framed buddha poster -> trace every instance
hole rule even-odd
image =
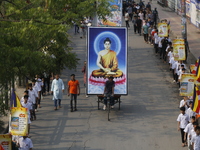
[[[87,94],[103,94],[104,90],[105,84],[109,77],[113,77],[115,82],[114,94],[126,95],[128,90],[127,87],[127,40],[127,28],[125,27],[89,27],[88,29],[87,44]]]

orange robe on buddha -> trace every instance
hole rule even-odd
[[[101,57],[101,62],[100,62],[103,67],[105,68],[109,68],[112,70],[110,71],[115,73],[117,74],[111,76],[115,77],[119,77],[123,76],[123,72],[122,71],[118,69],[118,62],[116,54],[116,52],[112,50],[111,49],[108,53]],[[92,72],[92,76],[97,77],[107,77],[111,75],[106,75],[108,74],[101,69],[97,69],[99,70],[95,70]]]

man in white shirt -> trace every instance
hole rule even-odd
[[[20,100],[21,105],[24,101],[24,96],[27,95],[28,95],[28,91],[26,91],[28,90],[24,91],[24,95]],[[29,96],[28,98],[28,102],[31,103],[32,106],[32,102]]]
[[[24,137],[19,138],[19,142],[20,150],[32,150],[33,147],[32,140],[26,136],[22,136]]]
[[[185,113],[190,117],[188,118],[192,118],[192,116],[196,116],[196,114],[192,109],[193,102],[191,101],[189,101],[189,107],[186,111]]]
[[[196,150],[200,150],[200,127],[196,127],[196,135],[192,138],[191,143],[192,141],[193,149]]]
[[[162,39],[163,41],[164,37],[158,37],[158,46],[160,55],[160,59],[163,59],[161,58],[162,52]]]
[[[173,80],[174,84],[176,81],[175,70],[177,61],[174,60],[174,58],[173,56],[170,60],[171,68],[172,70]]]
[[[154,34],[154,45],[156,56],[158,52],[158,50],[159,39],[158,34],[158,29],[156,29],[156,32]]]
[[[41,80],[39,75],[36,75],[36,80],[35,78],[36,82],[35,85],[37,86],[38,90],[38,103],[37,104],[40,109],[41,97],[41,93],[43,85],[42,78]]]
[[[192,116],[190,120],[190,122],[186,127],[184,130],[185,133],[184,140],[187,141],[188,147],[189,150],[193,147],[192,146],[190,139],[191,135],[191,131],[194,129],[193,124],[195,121],[195,116]]]
[[[53,94],[54,106],[54,110],[57,110],[57,106],[58,104],[60,109],[61,107],[61,100],[63,96],[64,90],[64,84],[62,78],[61,80],[59,74],[57,74],[56,73],[55,78],[52,82],[51,89],[51,93]]]
[[[189,108],[189,104],[190,100],[189,101],[187,96],[184,96],[182,100],[180,102],[179,108],[184,107],[185,107],[185,111],[186,110]]]
[[[31,115],[30,116],[31,112],[30,112],[32,108],[32,104],[28,103],[28,97],[30,96],[26,95],[24,97],[24,102],[22,103],[22,107],[27,108],[28,112],[28,135],[30,132],[30,123],[31,123],[30,119]]]
[[[186,113],[185,115],[185,107],[181,107],[180,110],[181,113],[179,115],[177,119],[178,123],[178,131],[181,131],[182,147],[184,147],[186,144],[184,140],[184,130],[189,122],[189,117]]]
[[[36,120],[36,116],[35,111],[37,111],[37,103],[38,95],[37,91],[36,91],[32,88],[32,84],[30,83],[28,88],[29,88],[28,92],[29,90],[29,96],[32,102],[32,115],[34,118],[34,120]]]

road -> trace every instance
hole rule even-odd
[[[71,30],[71,32],[74,50],[81,60],[76,70],[64,70],[61,77],[66,85],[71,73],[75,73],[77,78],[81,84],[81,94],[78,98],[78,112],[70,112],[70,108],[69,106],[70,100],[65,91],[64,97],[62,101],[63,106],[60,110],[56,111],[53,110],[53,102],[50,95],[45,97],[42,101],[42,107],[37,114],[37,120],[32,122],[31,127],[31,136],[34,146],[34,150],[117,150],[172,150],[187,149],[181,147],[181,139],[180,134],[177,130],[177,124],[176,120],[179,113],[178,106],[180,98],[178,95],[178,89],[177,85],[172,83],[171,73],[169,71],[168,64],[164,64],[154,53],[153,47],[150,45],[145,43],[142,36],[134,35],[133,28],[129,30],[128,59],[128,73],[129,91],[127,96],[122,96],[121,110],[117,110],[117,105],[114,110],[111,111],[111,122],[107,121],[107,111],[97,110],[97,97],[93,95],[87,98],[84,96],[83,79],[83,75],[81,72],[83,61],[86,60],[86,39],[80,39],[78,35],[73,35]]]

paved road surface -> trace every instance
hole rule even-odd
[[[72,40],[74,43],[72,45],[78,56],[81,60],[77,70],[64,70],[62,76],[62,77],[66,86],[70,73],[75,73],[77,78],[81,84],[81,94],[78,98],[78,111],[71,114],[69,104],[69,98],[65,93],[64,98],[62,101],[63,106],[60,110],[56,111],[53,110],[53,101],[51,100],[51,96],[46,96],[42,101],[42,107],[37,114],[37,120],[32,122],[31,127],[31,134],[34,145],[34,150],[117,150],[172,150],[187,149],[181,147],[181,141],[180,134],[177,130],[177,124],[176,119],[179,113],[178,106],[180,98],[178,95],[178,86],[172,83],[171,75],[168,70],[168,65],[164,63],[154,55],[153,47],[143,41],[143,37],[138,35],[134,35],[133,30],[129,30],[129,45],[128,50],[129,74],[129,95],[122,97],[122,103],[120,112],[116,107],[111,113],[111,121],[107,122],[107,111],[97,110],[97,96],[91,96],[88,98],[84,97],[83,78],[81,69],[86,56],[86,43],[85,39],[80,39],[78,35],[73,36]]]

